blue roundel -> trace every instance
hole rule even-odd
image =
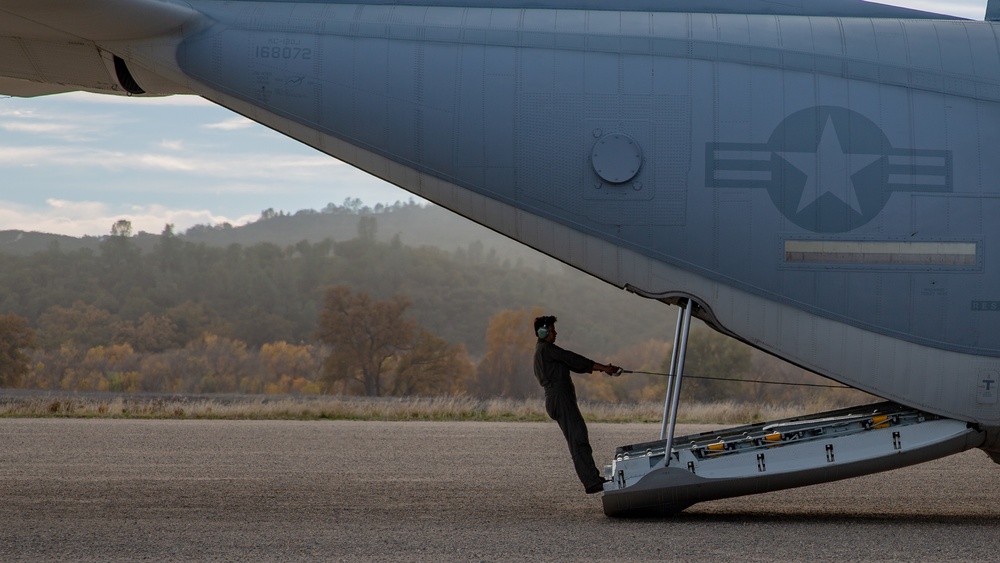
[[[815,232],[845,232],[866,224],[880,213],[892,192],[888,180],[888,157],[893,150],[884,133],[875,123],[858,113],[841,107],[818,106],[792,113],[778,125],[766,143],[771,153],[771,182],[767,189],[771,199],[783,215],[802,228]]]

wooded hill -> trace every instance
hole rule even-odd
[[[0,385],[42,388],[188,392],[311,393],[458,394],[518,397],[539,395],[531,370],[531,317],[551,313],[559,318],[559,343],[602,362],[613,361],[636,370],[664,371],[677,310],[628,293],[561,264],[439,208],[405,204],[370,209],[348,201],[345,205],[288,214],[266,210],[258,221],[246,226],[199,226],[178,234],[168,225],[160,234],[133,233],[127,220],[116,222],[108,236],[76,238],[6,231],[0,238],[0,331],[22,338],[26,323],[37,347],[30,357],[0,351],[0,359],[25,366],[16,377],[0,373]],[[342,302],[372,303],[355,309],[356,319],[381,302],[409,302],[396,324],[406,326],[411,339],[383,363],[385,381],[374,382],[359,363],[353,369],[336,343],[320,336],[320,314],[331,287],[341,287]],[[790,381],[813,377],[704,328],[689,350],[689,373],[734,377],[761,377]],[[593,376],[578,383],[581,398],[604,400],[645,400],[663,396],[663,378],[634,376],[617,381]],[[717,398],[789,398],[788,393],[723,383],[691,382],[684,393]],[[339,357],[337,371],[328,363]]]
[[[173,346],[182,345],[208,328],[216,335],[240,340],[252,347],[279,341],[298,343],[314,341],[322,291],[329,286],[346,285],[382,300],[398,294],[413,302],[409,315],[435,334],[452,342],[464,344],[474,358],[485,353],[485,333],[490,317],[503,310],[537,306],[560,318],[560,339],[602,356],[629,344],[651,338],[671,338],[675,311],[665,305],[634,296],[532,251],[437,207],[400,204],[373,209],[331,205],[321,212],[306,211],[288,215],[266,211],[258,222],[241,227],[195,227],[180,235],[168,227],[161,234],[123,234],[77,239],[25,233],[19,238],[7,231],[0,247],[0,313],[20,314],[41,330],[40,345],[51,349],[70,337],[87,346],[108,342],[108,330],[81,334],[67,334],[72,328],[46,325],[43,317],[54,308],[72,308],[78,301],[110,313],[110,325],[118,321],[137,322],[145,315],[170,316],[179,327]],[[27,249],[27,241],[36,246],[45,240],[45,249],[31,253],[11,252],[11,248]],[[448,241],[445,249],[427,243]]]
[[[198,225],[176,235],[180,241],[206,244],[211,247],[226,247],[234,243],[246,247],[261,243],[270,243],[283,248],[303,241],[318,242],[325,240],[344,241],[357,237],[357,224],[361,217],[372,215],[378,220],[377,241],[388,242],[397,234],[403,244],[416,247],[430,246],[453,252],[479,240],[487,252],[494,252],[498,259],[535,268],[559,270],[563,267],[559,262],[457,215],[441,207],[398,202],[390,206],[377,205],[373,208],[362,206],[359,200],[348,200],[342,205],[329,204],[322,210],[302,210],[292,213],[265,209],[258,220],[243,226],[221,225]],[[27,255],[47,250],[56,243],[63,252],[86,249],[97,252],[106,236],[75,237],[46,233],[7,230],[0,232],[0,254]],[[131,237],[134,246],[144,252],[153,252],[159,240],[159,233],[148,233],[140,231]]]

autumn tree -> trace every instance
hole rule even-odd
[[[689,335],[685,359],[684,374],[725,379],[743,379],[751,368],[751,347],[741,342],[707,327],[693,329]],[[740,384],[732,381],[686,378],[682,384],[682,399],[705,400],[713,401],[739,398]],[[669,357],[662,364],[663,373],[669,370]]]
[[[131,222],[126,219],[120,219],[113,224],[110,233],[112,237],[116,237],[127,238],[132,236],[133,231]]]
[[[500,311],[491,318],[486,332],[487,352],[485,356],[479,363],[476,376],[476,394],[482,397],[502,397],[517,398],[536,397],[541,395],[541,389],[533,374],[533,357],[535,344],[537,340],[532,333],[533,319],[543,314],[541,307],[535,307],[530,310],[526,309]]]
[[[141,360],[140,371],[143,376],[143,383],[145,390],[178,393],[183,392],[191,387],[185,379],[185,376],[190,376],[188,369],[189,350],[171,350],[163,353],[145,355]]]
[[[104,391],[127,392],[136,392],[141,390],[142,378],[139,372],[141,358],[128,343],[105,346],[98,346],[88,350],[79,366],[76,383],[74,388]]]
[[[22,317],[16,315],[8,314],[0,316],[0,386],[7,387],[19,387],[22,383],[24,375],[29,371],[30,358],[24,351],[35,347],[34,333],[28,325],[28,321]]]
[[[251,360],[244,342],[207,333],[198,339],[188,344],[185,348],[187,355],[187,372],[192,380],[193,388],[188,390],[200,393],[231,392],[236,390],[240,376],[249,370]]]
[[[44,349],[59,349],[63,344],[71,341],[86,348],[108,344],[112,339],[114,329],[112,321],[112,316],[108,311],[80,301],[75,301],[71,307],[52,306],[39,317],[38,324],[41,344]]]
[[[265,392],[273,394],[302,393],[314,393],[319,391],[315,378],[317,367],[312,346],[290,344],[283,342],[263,344],[257,357],[263,372],[255,378],[245,378],[246,383],[241,382],[241,392]],[[255,385],[257,381],[263,384],[258,389]]]
[[[635,372],[648,372],[631,374],[621,377],[591,377],[579,378],[575,384],[580,400],[618,402],[627,401],[632,402],[663,401],[666,395],[667,377],[648,374],[660,372],[663,359],[669,357],[671,345],[661,340],[650,339],[621,349],[610,357],[610,363],[622,366]]]
[[[144,313],[136,322],[122,321],[117,324],[114,340],[119,343],[126,343],[131,345],[134,350],[141,352],[161,352],[173,348],[178,348],[184,343],[178,342],[176,326],[169,317],[154,315],[150,313]]]
[[[105,269],[103,273],[101,282],[103,286],[110,289],[113,296],[119,299],[137,291],[142,273],[140,258],[141,253],[132,239],[133,232],[131,222],[125,218],[114,223],[111,229],[110,234],[100,245],[102,261]]]
[[[759,381],[778,382],[785,384],[746,383],[742,385],[742,395],[748,402],[779,404],[783,405],[792,404],[806,405],[811,404],[825,405],[821,408],[833,408],[875,402],[878,398],[856,389],[846,387],[838,388],[833,387],[817,388],[808,385],[837,385],[836,382],[806,370],[760,350],[751,349],[751,368],[748,374],[748,378]]]
[[[175,228],[173,224],[166,224],[153,251],[153,258],[161,273],[168,272],[177,272],[181,269],[183,246],[175,233]]]
[[[355,293],[347,286],[337,286],[327,290],[320,317],[318,337],[333,349],[324,363],[324,376],[328,389],[332,389],[335,383],[341,381],[356,382],[360,384],[366,396],[382,396],[391,388],[386,380],[389,375],[392,362],[400,352],[411,347],[418,330],[416,322],[403,316],[410,302],[399,295],[383,301],[373,301],[366,292]]]
[[[401,354],[395,367],[392,394],[400,396],[418,395],[431,396],[448,396],[461,394],[466,391],[475,370],[463,345],[449,343],[424,329],[420,329],[411,347]]]
[[[32,353],[31,370],[27,378],[27,382],[30,388],[41,389],[73,389],[73,384],[86,350],[73,342],[64,342],[57,350],[49,350],[37,349]]]

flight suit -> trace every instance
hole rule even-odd
[[[578,354],[563,349],[552,343],[539,339],[536,344],[534,359],[534,374],[544,389],[546,413],[557,422],[565,437],[579,478],[586,488],[601,485],[604,481],[594,461],[587,428],[577,403],[577,399],[570,372],[583,373],[591,373],[595,362]]]

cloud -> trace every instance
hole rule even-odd
[[[22,108],[18,107],[12,108],[0,104],[0,117],[29,118],[37,116],[38,112],[32,108]]]
[[[36,145],[30,146],[0,145],[0,170],[5,167],[72,167],[78,171],[97,168],[114,171],[169,172],[219,179],[249,179],[283,181],[322,180],[333,169],[345,166],[342,162],[322,154],[308,155],[244,152],[225,153],[181,150],[179,143],[169,148],[170,152],[153,152],[110,150],[85,145],[57,146]]]
[[[241,130],[251,128],[257,126],[256,123],[246,118],[239,116],[219,122],[206,124],[202,126],[207,129],[211,129],[227,131]]]
[[[18,105],[0,105],[0,129],[21,136],[30,135],[53,141],[68,143],[88,143],[107,135],[117,125],[112,115],[93,112],[83,112],[72,108],[66,109],[58,103],[41,109],[28,106],[26,101]]]
[[[216,104],[198,96],[188,95],[178,95],[163,97],[124,96],[100,94],[85,92],[73,92],[51,96],[52,100],[80,103],[111,105],[156,106],[215,107]]]
[[[205,154],[186,154],[174,155],[147,153],[125,155],[115,166],[156,171],[176,172],[203,176],[216,179],[250,179],[279,181],[298,180],[320,180],[325,172],[344,164],[326,155],[309,156],[247,153]],[[277,190],[277,186],[272,186],[272,190]]]
[[[15,167],[30,167],[52,163],[73,161],[72,153],[79,152],[69,148],[46,146],[6,146],[0,145],[0,167],[6,166]]]
[[[95,236],[109,234],[112,224],[121,219],[130,220],[134,232],[144,231],[158,234],[166,224],[173,224],[179,232],[199,224],[215,225],[225,223],[240,225],[256,220],[259,216],[251,215],[229,217],[204,209],[173,208],[159,204],[145,205],[123,204],[119,205],[90,201],[73,201],[61,199],[48,199],[44,207],[36,208],[0,201],[0,224],[6,230],[20,230],[80,236],[88,235]]]
[[[986,2],[965,0],[880,0],[876,3],[909,8],[929,12],[980,20],[984,17]]]
[[[137,164],[153,169],[166,171],[191,172],[197,170],[197,164],[190,160],[184,158],[158,154],[146,154],[137,156]]]
[[[34,135],[45,139],[67,143],[91,143],[97,140],[104,142],[120,141],[123,134],[134,140],[148,138],[147,132],[173,126],[179,119],[182,123],[187,114],[226,111],[205,100],[193,96],[148,99],[130,98],[77,92],[46,97],[42,99],[12,99],[0,104],[0,131],[6,131],[23,136]]]
[[[177,140],[163,140],[157,145],[161,148],[174,151],[178,151],[183,150],[184,146],[183,141]]]
[[[259,215],[246,215],[238,217],[231,217],[215,213],[206,209],[180,209],[172,208],[162,205],[152,204],[154,205],[132,205],[127,212],[119,214],[118,219],[127,219],[132,223],[134,232],[144,231],[152,233],[159,233],[167,223],[175,226],[177,231],[183,231],[195,225],[201,224],[216,225],[224,223],[235,225],[242,225],[257,220]],[[112,222],[106,227],[109,231]]]
[[[20,133],[49,134],[55,133],[63,135],[69,132],[74,132],[77,128],[69,124],[51,123],[6,122],[0,123],[0,127],[7,131]]]
[[[0,114],[0,118],[6,118],[0,121],[0,129],[12,133],[34,135],[74,142],[92,141],[95,137],[90,133],[98,128],[89,128],[78,118],[60,118],[56,116],[42,116],[37,113],[24,112],[19,114],[11,112],[4,114]]]

